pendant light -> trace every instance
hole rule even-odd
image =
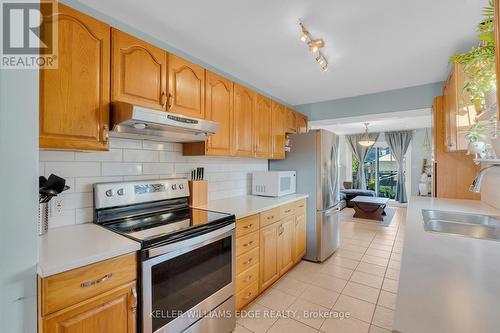
[[[370,139],[368,131],[368,127],[369,123],[367,122],[365,123],[364,124],[365,128],[365,132],[362,138],[362,140],[358,141],[358,144],[362,146],[367,147],[372,146],[375,142],[375,141]]]

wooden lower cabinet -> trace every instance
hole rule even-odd
[[[306,213],[301,213],[296,215],[295,219],[294,238],[294,261],[295,263],[299,262],[306,252]]]
[[[278,241],[280,229],[280,224],[277,222],[260,230],[260,286],[262,291],[271,285],[279,278],[280,274],[278,250]]]
[[[136,331],[136,310],[137,306],[136,289],[136,282],[131,282],[95,297],[59,311],[42,318],[41,329],[41,333],[84,333],[88,332],[97,333],[132,333]]]
[[[136,287],[137,270],[136,253],[110,259],[43,278],[38,278],[38,293],[39,333],[132,333],[136,331],[137,294]]]
[[[295,243],[294,245],[295,223],[295,216],[290,216],[282,220],[280,224],[280,231],[278,239],[278,254],[279,270],[279,274],[282,275],[288,271],[294,264],[294,251]]]
[[[295,202],[289,203],[236,221],[236,296],[237,310],[243,308],[293,267],[305,255],[306,245],[306,198]],[[257,243],[255,239],[255,232],[259,235]]]

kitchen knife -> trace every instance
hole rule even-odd
[[[204,167],[202,167],[201,170],[201,180],[205,179],[204,178]]]

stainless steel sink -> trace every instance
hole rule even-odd
[[[500,217],[485,215],[450,212],[437,210],[422,210],[425,231],[457,235],[466,237],[491,240],[500,241]]]

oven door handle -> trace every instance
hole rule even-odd
[[[191,238],[157,247],[152,248],[147,250],[147,260],[169,253],[182,249],[182,248],[191,247],[197,244],[208,244],[210,240],[216,241],[221,235],[230,234],[232,231],[234,234],[235,222],[216,230]]]

